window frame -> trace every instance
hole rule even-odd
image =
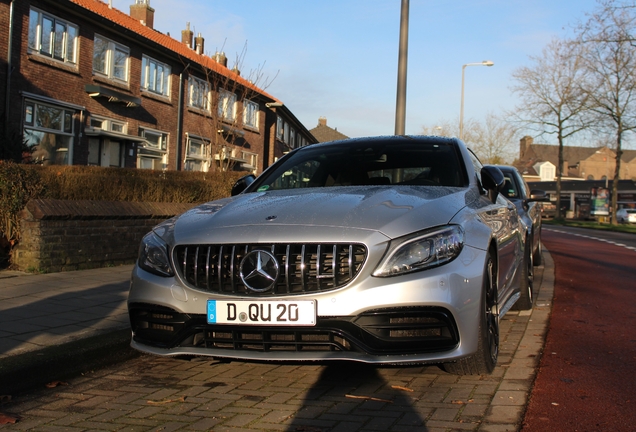
[[[93,74],[115,81],[126,83],[129,83],[130,59],[130,49],[126,46],[116,42],[97,33],[95,33],[93,40],[93,61],[92,65]],[[100,53],[100,63],[104,63],[103,70],[100,68],[96,68],[96,61],[97,55],[96,48],[98,39],[107,46],[104,51],[103,59]],[[123,78],[116,73],[116,70],[122,66],[117,66],[117,53],[121,53],[125,55],[125,60],[123,65]]]
[[[168,97],[170,96],[170,86],[171,68],[169,64],[164,63],[144,54],[142,55],[141,76],[141,90]],[[164,76],[160,79],[158,79],[159,72],[160,68]],[[151,73],[155,76],[151,83],[150,77]],[[157,85],[161,85],[161,89],[157,90]]]
[[[127,122],[113,119],[96,115],[91,115],[89,123],[91,127],[100,129],[106,131],[124,134],[127,134],[128,124]],[[101,122],[101,125],[99,126],[94,125],[92,121]],[[119,130],[115,129],[119,126],[122,128]]]
[[[209,159],[209,154],[208,156],[209,151],[210,141],[203,139],[189,136],[187,140],[186,158],[191,158],[199,160],[205,160]],[[201,152],[194,153],[191,151],[193,140],[198,146],[200,144]]]
[[[284,121],[282,117],[278,116],[277,117],[277,121],[276,138],[281,141],[283,141],[284,129]]]
[[[217,112],[219,117],[223,120],[229,122],[234,122],[236,119],[236,114],[237,96],[235,93],[228,91],[224,89],[219,89],[218,100],[218,108]]]
[[[246,98],[243,103],[243,125],[258,130],[259,128],[260,108],[258,103],[250,100]]]
[[[37,163],[56,165],[67,165],[72,164],[73,148],[75,141],[75,115],[77,110],[59,105],[48,103],[44,103],[36,100],[24,99],[23,112],[22,129],[25,139],[28,140],[31,135],[36,137],[40,134],[51,134],[56,137],[56,146],[52,148],[55,150],[55,158],[42,159],[41,162],[35,161]],[[57,115],[56,126],[52,125],[43,125],[39,120],[42,113],[41,109],[56,110],[60,112]],[[58,140],[58,136],[66,142],[66,147],[57,147]],[[29,143],[36,145],[34,154],[37,154],[42,142],[38,143]],[[61,160],[57,157],[62,154]],[[54,161],[47,163],[46,161]]]
[[[137,156],[137,169],[159,169],[163,170],[167,169],[169,141],[169,134],[170,133],[142,126],[139,126],[139,136],[145,138],[145,142],[138,147]],[[157,145],[153,145],[151,141],[148,140],[148,135],[153,135],[161,137],[161,144]],[[146,168],[141,165],[143,165],[142,160],[151,160],[153,167],[151,168]],[[155,167],[155,164],[161,162],[161,167]]]
[[[188,76],[188,106],[192,108],[198,109],[210,112],[210,83],[194,76]],[[195,89],[197,97],[195,101]]]
[[[248,165],[253,168],[253,171],[256,171],[258,168],[258,153],[243,151],[242,152],[242,159],[246,159]]]
[[[143,147],[151,150],[156,151],[167,153],[168,147],[168,142],[169,134],[166,132],[145,127],[139,127],[139,136],[143,137],[148,144]],[[148,135],[155,136],[159,137],[160,144],[156,145],[147,139]]]
[[[79,26],[54,15],[30,6],[27,42],[29,52],[38,54],[43,56],[65,64],[77,65],[79,34]],[[45,18],[52,22],[47,45],[49,50],[44,49],[45,45],[43,41],[44,26],[43,22]],[[59,40],[57,33],[58,25],[65,26],[61,35],[63,39]],[[71,35],[71,40],[69,40],[70,29],[74,30],[74,35]],[[58,46],[61,51],[58,56]],[[38,21],[34,23],[34,18]]]

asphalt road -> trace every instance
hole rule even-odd
[[[558,227],[544,227],[543,243],[550,252],[555,264],[555,282],[553,308],[546,343],[522,428],[522,432],[547,431],[636,431],[636,336],[634,332],[636,325],[636,236],[632,235]]]

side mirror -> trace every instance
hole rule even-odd
[[[493,203],[495,202],[499,193],[503,187],[505,183],[505,178],[503,174],[500,169],[494,166],[484,166],[481,170],[482,185],[488,193],[489,197]]]
[[[243,177],[239,178],[233,186],[231,190],[231,196],[234,196],[239,194],[245,190],[249,185],[253,183],[256,177],[252,174],[250,174]]]
[[[533,189],[530,191],[530,195],[527,201],[530,202],[547,202],[550,200],[549,199],[545,191],[537,189]]]

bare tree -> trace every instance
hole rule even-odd
[[[241,164],[253,165],[246,155],[255,156],[259,153],[253,150],[245,129],[258,130],[258,113],[263,107],[263,92],[272,82],[263,74],[263,66],[259,66],[243,77],[241,70],[247,50],[246,44],[241,53],[238,53],[232,67],[228,68],[228,60],[224,53],[218,51],[213,55],[207,56],[200,52],[202,60],[199,65],[192,66],[188,72],[187,95],[189,109],[201,115],[201,120],[192,131],[198,135],[196,140],[190,139],[190,144],[186,143],[185,150],[185,161],[195,165],[190,166],[186,164],[186,169],[202,169],[197,165],[203,152],[209,170],[231,171],[240,168]],[[198,158],[189,157],[199,151]],[[196,141],[196,146],[192,147],[191,143]],[[195,43],[198,50],[199,44]]]
[[[488,113],[483,123],[473,119],[465,119],[463,127],[463,140],[475,153],[484,164],[503,164],[512,162],[514,158],[514,152],[512,145],[516,131],[513,126],[498,117],[492,113]],[[436,123],[436,126],[423,126],[422,133],[426,135],[444,136],[449,137],[458,136],[459,130],[459,121],[448,121],[444,120]]]
[[[580,82],[585,79],[586,70],[583,66],[582,45],[554,38],[544,49],[540,57],[530,57],[532,65],[519,68],[514,71],[512,76],[515,81],[512,91],[520,97],[521,102],[510,115],[511,121],[535,131],[540,135],[556,135],[559,148],[558,157],[556,198],[557,218],[561,218],[561,180],[563,173],[564,158],[563,153],[565,139],[590,127],[590,118],[588,114],[588,94],[581,89]]]
[[[470,137],[473,149],[483,162],[489,164],[504,164],[511,163],[514,159],[514,150],[512,146],[515,140],[515,136],[517,132],[513,125],[503,120],[499,117],[492,113],[488,113],[485,118],[483,123],[478,123],[476,128],[472,131]]]
[[[636,23],[635,6],[617,2],[613,0],[599,2],[599,9],[588,16],[588,21],[579,27],[578,43],[585,48],[584,62],[589,78],[584,88],[589,98],[590,109],[599,116],[601,126],[614,132],[615,140],[616,161],[611,194],[611,224],[617,224],[616,215],[618,196],[618,181],[620,177],[620,171],[623,142],[626,134],[636,129]]]

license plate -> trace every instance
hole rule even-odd
[[[257,301],[243,300],[235,301],[207,300],[207,323],[212,324],[268,325],[277,326],[314,326],[316,322],[316,305],[315,300],[287,301]]]

